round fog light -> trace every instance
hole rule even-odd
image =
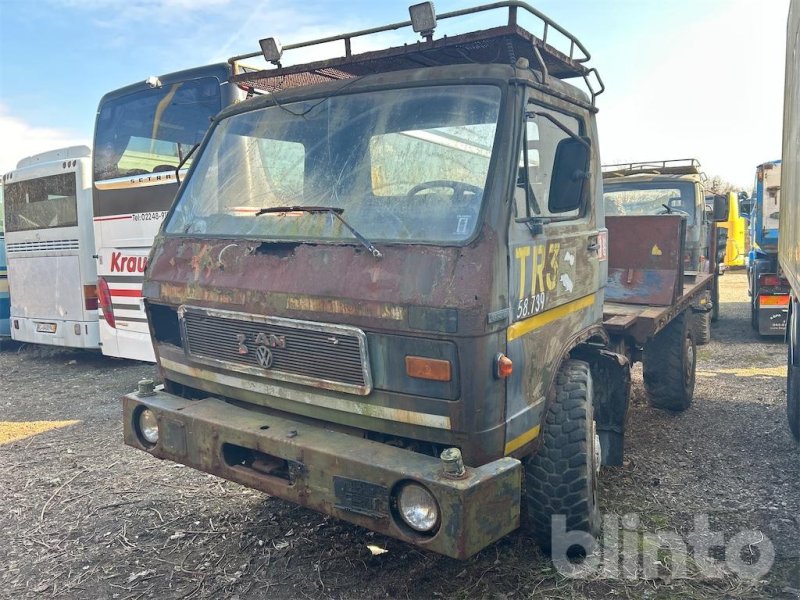
[[[141,436],[149,443],[154,444],[158,442],[159,436],[158,425],[155,413],[148,409],[144,409],[139,413],[138,420],[138,426]]]
[[[404,522],[413,529],[420,532],[430,532],[437,525],[439,518],[439,507],[433,495],[424,487],[415,483],[406,483],[399,491],[397,498],[397,507],[400,515]]]

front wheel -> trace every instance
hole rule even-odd
[[[693,332],[690,326],[690,308],[677,316],[644,347],[643,360],[643,377],[652,407],[675,411],[684,411],[691,405],[695,385],[696,369],[696,349]]]
[[[600,519],[597,501],[596,477],[599,466],[599,446],[593,421],[593,387],[589,365],[583,361],[566,360],[556,375],[554,398],[547,408],[542,425],[542,442],[539,450],[524,461],[523,527],[529,531],[543,549],[550,551],[553,540],[553,519],[557,516],[564,516],[566,531],[583,531],[595,537],[599,534]]]

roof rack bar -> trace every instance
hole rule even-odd
[[[567,38],[570,42],[569,58],[578,63],[583,63],[591,59],[591,54],[575,36],[542,13],[525,2],[517,0],[505,0],[502,1],[449,12],[437,16],[437,20],[441,20],[484,12],[501,8],[508,8],[509,13],[508,20],[508,25],[516,25],[517,17],[517,9],[522,9],[544,22],[544,29],[542,41],[546,43],[549,27],[553,28]],[[346,56],[351,56],[348,52],[352,39],[358,37],[395,30],[412,25],[411,21],[407,20],[386,25],[309,41],[290,44],[283,46],[283,51],[344,40]],[[229,59],[230,63],[260,56],[262,52],[258,51],[235,56]],[[582,56],[574,56],[576,47],[581,52]]]
[[[675,175],[692,174],[699,175],[703,181],[707,177],[701,170],[701,166],[698,160],[693,158],[687,158],[685,159],[678,159],[622,163],[601,165],[601,171],[604,177],[623,177],[629,175],[653,174],[658,175]]]

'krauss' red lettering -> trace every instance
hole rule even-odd
[[[111,272],[127,272],[131,273],[138,272],[143,273],[147,265],[147,257],[123,256],[121,252],[112,252],[111,257]]]

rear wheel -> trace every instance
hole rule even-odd
[[[711,339],[711,327],[712,315],[710,311],[702,311],[694,314],[695,341],[697,345],[704,345],[709,343]]]
[[[690,319],[689,310],[685,310],[673,320],[649,342],[644,346],[643,365],[643,375],[645,386],[648,392],[651,405],[658,408],[676,411],[684,411],[691,405],[695,383],[696,367],[696,349],[692,329],[689,325]]]
[[[524,508],[522,524],[545,550],[551,550],[553,516],[564,515],[566,531],[584,531],[595,537],[599,534],[600,520],[597,503],[596,474],[599,467],[600,453],[593,418],[593,389],[589,365],[583,361],[566,360],[556,375],[554,400],[549,404],[544,417],[541,447],[524,461],[525,483],[523,497]]]

